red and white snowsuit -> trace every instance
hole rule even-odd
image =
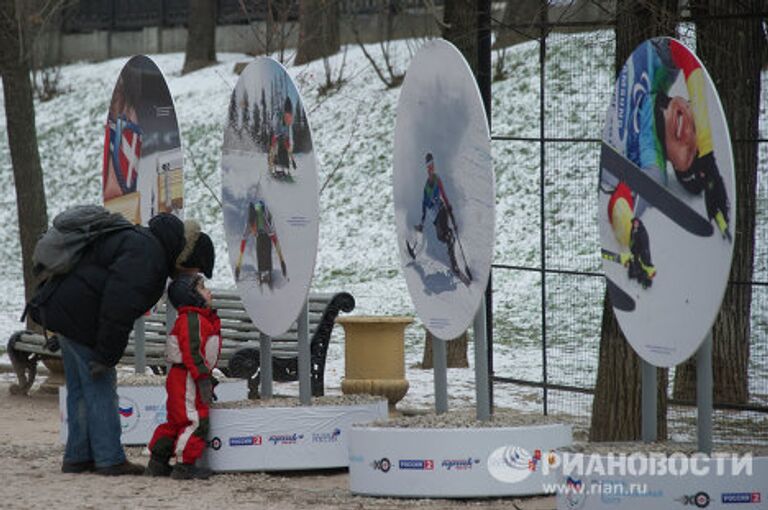
[[[166,380],[167,400],[167,422],[157,426],[149,445],[152,456],[167,461],[175,455],[179,463],[192,464],[203,454],[209,428],[208,418],[210,409],[201,401],[197,381],[209,377],[219,358],[221,347],[220,319],[213,309],[183,306],[178,311],[179,315],[166,342],[166,361],[172,364]]]

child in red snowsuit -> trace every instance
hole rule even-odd
[[[168,291],[169,300],[178,311],[178,317],[166,343],[166,361],[171,364],[166,381],[167,399],[167,422],[157,427],[149,444],[151,455],[146,471],[151,476],[170,476],[175,479],[207,478],[212,473],[208,469],[195,466],[196,460],[201,457],[205,447],[209,428],[209,406],[213,399],[213,378],[211,372],[218,362],[221,348],[220,320],[211,306],[211,291],[205,288],[203,277],[198,274],[182,274],[170,284]],[[171,468],[170,461],[175,455],[177,463]]]

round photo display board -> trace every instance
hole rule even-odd
[[[183,156],[179,130],[174,104],[162,72],[149,57],[138,55],[131,58],[122,69],[113,92],[106,123],[105,132],[102,178],[104,206],[111,211],[120,213],[133,223],[146,225],[151,217],[162,212],[183,216]]]
[[[309,123],[299,92],[284,67],[272,58],[259,57],[244,69],[231,95],[224,133],[222,164],[222,196],[226,241],[233,274],[246,311],[260,331],[272,337],[285,333],[297,317],[307,295],[314,269],[319,233],[319,206],[317,166]]]
[[[654,366],[669,367],[682,362],[694,354],[712,326],[721,304],[731,267],[736,201],[732,151],[728,129],[719,97],[708,73],[694,54],[677,40],[665,37],[647,40],[636,48],[621,71],[607,113],[601,148],[598,221],[600,230],[603,266],[611,302],[622,330],[636,352]]]
[[[453,45],[443,40],[434,40],[424,45],[409,65],[398,103],[394,150],[393,192],[398,245],[402,269],[418,315],[431,333],[439,339],[449,340],[459,337],[473,320],[486,287],[494,246],[495,179],[491,162],[489,129],[480,93],[467,62]]]

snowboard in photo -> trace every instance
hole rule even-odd
[[[418,52],[409,66],[398,103],[395,143],[393,187],[398,246],[403,272],[417,312],[427,328],[438,338],[451,339],[460,336],[469,326],[476,312],[487,282],[493,252],[494,234],[495,181],[491,166],[490,139],[485,112],[478,89],[467,63],[456,48],[446,41],[436,40],[428,43]]]
[[[733,161],[728,130],[718,95],[707,72],[694,54],[676,39],[662,37],[644,41],[630,56],[619,75],[606,117],[600,161],[598,222],[600,227],[603,266],[608,282],[608,290],[622,331],[641,357],[655,366],[675,366],[694,353],[710,329],[719,310],[730,270],[733,247],[735,196]]]
[[[314,268],[318,238],[319,205],[316,163],[308,120],[298,91],[283,67],[272,58],[258,58],[244,69],[232,93],[226,120],[222,153],[222,197],[225,234],[233,276],[247,312],[259,330],[270,336],[277,336],[287,331],[296,318],[306,298]]]
[[[162,73],[152,60],[145,56],[139,55],[130,59],[122,69],[114,89],[106,122],[102,171],[103,199],[105,207],[114,212],[118,212],[134,223],[146,225],[151,217],[163,211],[181,216],[183,207],[183,157],[177,120],[173,101]]]

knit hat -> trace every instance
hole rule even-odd
[[[165,251],[168,263],[169,271],[173,271],[175,267],[175,262],[182,251],[185,244],[184,225],[181,220],[172,214],[164,213],[160,213],[149,220],[149,228],[152,234],[156,237],[163,247]]]
[[[189,269],[198,268],[207,278],[211,278],[215,260],[215,253],[213,244],[209,236],[201,231],[201,226],[197,221],[189,219],[184,222],[185,241],[185,245],[183,249],[176,260],[176,267]]]
[[[634,214],[634,202],[631,190],[624,182],[620,182],[617,186],[609,200],[608,205],[608,218],[618,241],[624,246],[629,246],[631,234],[631,225]]]
[[[197,284],[203,277],[198,274],[183,273],[172,281],[168,288],[167,294],[172,305],[177,309],[183,306],[193,306],[202,308],[206,306],[205,298],[197,291]]]

